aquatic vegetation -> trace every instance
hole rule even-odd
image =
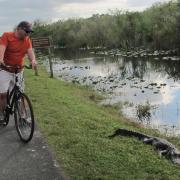
[[[145,121],[149,122],[151,117],[151,112],[150,112],[152,107],[149,102],[148,100],[146,103],[147,104],[141,104],[137,105],[136,110],[137,108],[137,114],[138,120],[143,121],[141,122]]]

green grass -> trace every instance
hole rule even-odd
[[[39,71],[40,76],[35,77],[33,71],[26,71],[25,75],[26,83],[26,92],[30,97],[32,101],[38,125],[51,148],[55,151],[56,156],[67,175],[73,179],[156,179],[180,179],[180,167],[174,165],[168,160],[164,158],[160,158],[157,151],[154,150],[152,146],[143,144],[143,143],[135,138],[121,137],[116,137],[110,140],[106,137],[111,134],[118,128],[125,128],[145,132],[149,134],[157,135],[157,132],[144,129],[138,125],[127,120],[113,108],[100,106],[97,104],[99,97],[95,95],[95,93],[87,88],[64,82],[54,79],[50,79],[44,69],[42,67]],[[175,138],[171,139],[180,148],[179,140]]]

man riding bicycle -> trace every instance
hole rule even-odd
[[[8,89],[13,85],[14,79],[12,78],[14,78],[13,74],[16,69],[17,65],[20,69],[18,68],[18,76],[21,77],[23,68],[24,60],[25,55],[27,54],[28,58],[33,69],[37,66],[37,62],[36,61],[34,52],[32,48],[32,44],[30,39],[29,36],[33,31],[32,29],[32,25],[28,22],[27,21],[23,21],[18,24],[18,25],[15,31],[13,32],[5,32],[0,39],[0,67],[2,65],[10,68],[0,68],[0,120],[2,120],[2,113],[4,112],[6,105],[6,98]]]

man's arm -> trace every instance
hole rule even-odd
[[[27,50],[27,54],[30,61],[30,65],[31,64],[33,69],[35,69],[37,66],[37,64],[34,52],[32,48],[30,48]]]
[[[4,54],[6,47],[4,45],[0,45],[0,64],[3,63],[4,63]]]

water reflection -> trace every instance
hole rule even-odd
[[[137,107],[145,106],[148,101],[150,108],[148,111],[149,116],[145,115],[143,120],[154,128],[158,128],[160,127],[166,131],[170,129],[166,127],[173,127],[173,131],[180,135],[180,119],[179,115],[180,101],[180,61],[169,61],[150,59],[127,59],[120,57],[88,56],[90,55],[80,53],[72,56],[69,53],[67,57],[65,52],[64,54],[58,54],[56,61],[53,68],[57,76],[65,80],[91,86],[98,91],[106,94],[106,99],[101,103],[108,104],[124,104],[123,112],[129,117],[133,118],[142,116],[142,113],[138,111]]]

